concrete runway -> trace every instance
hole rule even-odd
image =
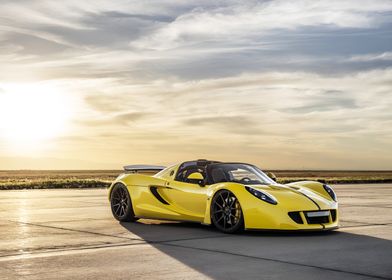
[[[206,226],[195,224],[142,220],[136,223],[119,223],[112,218],[105,190],[50,190],[0,191],[0,279],[188,279],[383,279],[392,279],[392,184],[374,185],[341,185],[335,187],[340,203],[341,227],[338,231],[318,233],[272,233],[250,232],[237,235],[226,235]]]

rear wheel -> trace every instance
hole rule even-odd
[[[111,204],[111,208],[113,216],[119,221],[124,222],[132,222],[137,220],[135,217],[132,206],[132,202],[130,196],[126,187],[122,184],[116,184],[113,188],[110,199]]]
[[[213,198],[211,206],[211,219],[216,228],[223,232],[228,233],[233,233],[243,229],[244,225],[244,220],[242,210],[239,202],[235,195],[231,192],[227,190],[221,190],[217,192]]]

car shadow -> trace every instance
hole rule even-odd
[[[224,234],[212,227],[195,223],[175,222],[167,222],[151,220],[141,220],[134,223],[120,223],[126,230],[142,239],[147,243],[165,254],[204,275],[213,279],[344,279],[368,279],[373,278],[392,279],[392,241],[375,237],[350,233],[341,231],[311,232],[247,231],[236,234]]]

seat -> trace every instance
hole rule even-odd
[[[212,180],[213,178],[214,183],[225,182],[229,181],[228,180],[226,174],[223,170],[224,169],[218,168],[216,168],[212,170],[211,174]]]

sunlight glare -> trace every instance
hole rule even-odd
[[[54,87],[45,85],[33,84],[31,85],[10,85],[3,88],[4,92],[0,92],[0,138],[4,139],[16,146],[22,146],[32,148],[39,146],[47,142],[47,140],[60,135],[64,132],[71,115],[71,108],[69,101],[64,93]]]

